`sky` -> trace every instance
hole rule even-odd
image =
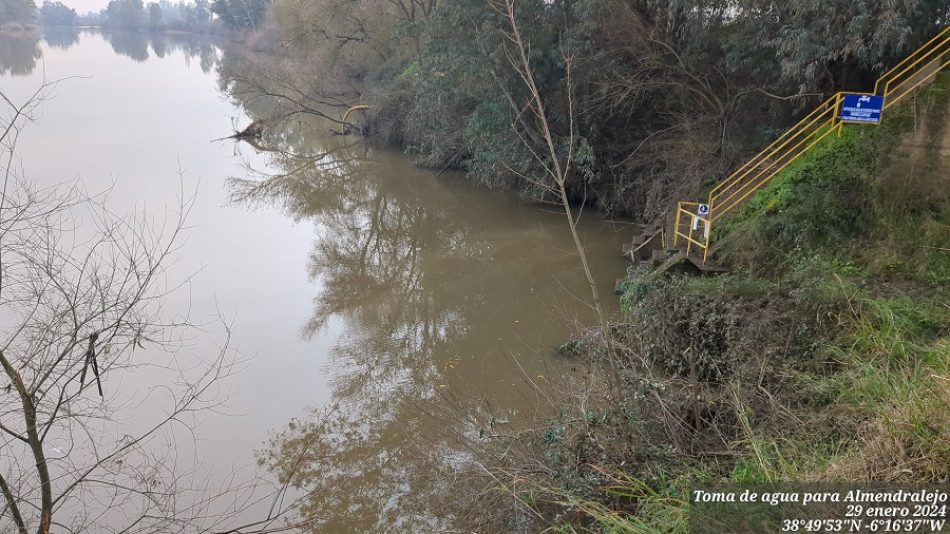
[[[59,0],[64,4],[76,10],[79,14],[83,14],[89,11],[98,11],[104,8],[108,5],[109,0]],[[41,4],[43,2],[37,2],[37,4]]]

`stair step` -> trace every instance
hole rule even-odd
[[[826,101],[815,109],[810,116],[786,131],[756,156],[737,169],[718,186],[714,197],[710,203],[714,203],[715,219],[724,216],[747,202],[752,195],[767,186],[783,168],[808,153],[819,139],[829,135],[842,126],[842,120],[828,113],[836,113],[841,103],[840,95]],[[694,203],[679,204],[680,210],[665,214],[668,227],[673,229],[674,235],[690,236],[682,248],[673,252],[651,251],[649,262],[655,264],[666,254],[668,259],[653,273],[659,275],[685,259],[702,273],[726,272],[725,268],[709,260],[725,243],[726,238],[718,235],[715,243],[710,243],[709,237],[703,234],[708,228],[691,229],[695,221]],[[918,91],[924,83],[949,67],[947,45],[950,41],[950,27],[946,27],[935,37],[906,57],[902,64],[917,59],[901,71],[892,70],[879,79],[878,83],[885,82],[883,94],[891,105],[913,92]],[[688,242],[704,241],[706,246],[688,246]],[[647,233],[662,231],[661,227],[654,225]]]
[[[726,268],[707,259],[704,263],[701,255],[697,257],[691,254],[686,259],[698,269],[704,273],[712,274],[728,272]]]

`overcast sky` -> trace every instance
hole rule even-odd
[[[84,14],[89,11],[96,11],[100,10],[108,5],[109,0],[59,0],[64,4],[76,10],[80,14]],[[42,4],[42,1],[36,1],[37,5]]]

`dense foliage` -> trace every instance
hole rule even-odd
[[[111,0],[105,11],[103,25],[108,27],[128,29],[137,29],[145,26],[147,18],[142,0]]]
[[[495,469],[482,487],[457,489],[458,502],[474,501],[461,515],[468,531],[686,531],[687,489],[699,481],[766,482],[778,480],[944,482],[950,477],[948,361],[949,220],[946,145],[948,79],[943,77],[920,96],[892,110],[880,128],[848,127],[840,137],[832,136],[773,180],[732,222],[733,237],[719,258],[735,272],[725,277],[658,279],[636,272],[622,285],[624,318],[606,337],[603,330],[565,345],[563,353],[605,363],[605,339],[617,339],[623,359],[623,391],[598,404],[566,383],[555,402],[562,416],[517,440],[483,440],[475,452],[481,468]],[[519,0],[514,11],[562,158],[573,148],[572,198],[649,220],[664,211],[673,200],[698,196],[835,90],[871,90],[874,79],[950,22],[950,2],[943,0],[866,1],[862,0]],[[539,132],[523,118],[531,98],[519,68],[504,7],[489,0],[443,0],[427,11],[412,11],[421,3],[378,0],[355,2],[276,0],[268,18],[286,52],[296,55],[287,72],[267,74],[303,95],[338,96],[326,78],[343,80],[354,102],[371,104],[370,134],[414,153],[422,165],[461,169],[483,184],[520,190],[535,199],[548,193],[532,183],[549,165]]]
[[[229,28],[235,30],[251,30],[260,26],[264,19],[268,8],[274,0],[213,0],[209,9]]]
[[[648,0],[524,0],[516,3],[518,22],[530,45],[532,67],[557,135],[566,146],[572,117],[575,123],[576,167],[571,179],[572,196],[610,210],[652,217],[672,198],[693,195],[734,168],[751,151],[764,145],[809,107],[838,89],[867,90],[876,76],[950,20],[950,3],[938,0],[866,1],[682,0],[667,3]],[[523,82],[511,64],[510,26],[492,2],[483,0],[447,0],[433,5],[416,1],[312,2],[277,0],[271,11],[272,22],[290,51],[297,50],[306,71],[339,73],[352,79],[369,80],[377,138],[406,147],[430,167],[463,169],[481,183],[524,190],[534,197],[543,196],[526,179],[544,166],[531,155],[538,136],[519,117],[527,100]],[[567,85],[574,95],[569,108]]]
[[[162,30],[165,26],[163,11],[158,3],[153,2],[148,5],[148,10],[149,28],[152,30]]]
[[[77,14],[75,10],[58,1],[56,2],[44,1],[40,9],[40,22],[45,26],[71,26],[75,25],[77,18]]]
[[[33,19],[33,14],[36,8],[35,4],[33,0],[0,0],[0,23],[11,22],[28,22]]]
[[[512,444],[499,439],[477,454],[509,484],[503,491],[478,493],[466,531],[508,531],[530,523],[526,531],[581,532],[686,532],[695,514],[688,493],[702,483],[760,483],[789,482],[938,484],[950,479],[950,383],[950,291],[950,158],[939,149],[947,144],[950,107],[950,74],[944,74],[914,101],[890,110],[881,127],[850,126],[786,169],[743,209],[744,221],[720,258],[732,272],[711,278],[676,274],[656,278],[649,270],[633,270],[621,286],[623,317],[610,333],[623,348],[624,395],[598,403],[580,395],[565,398],[560,416],[541,429],[522,434],[527,449],[511,459]],[[603,361],[602,336],[581,336],[562,348],[565,355]],[[737,517],[730,532],[765,532],[755,517]],[[498,492],[507,497],[511,512],[499,503]]]
[[[75,10],[58,1],[53,2],[45,1],[39,11],[39,22],[45,26],[69,26],[84,25],[127,30],[148,29],[152,31],[161,31],[168,30],[194,32],[206,32],[212,29],[213,14],[211,10],[211,0],[197,0],[172,2],[168,0],[145,3],[140,0],[112,0],[105,9],[98,12],[91,12],[79,17]],[[16,0],[1,0],[12,3]]]
[[[192,2],[180,1],[176,3],[172,3],[167,0],[161,0],[159,4],[165,24],[166,29],[171,30],[202,32],[208,30],[212,21],[212,14],[210,8],[210,0],[196,0]]]

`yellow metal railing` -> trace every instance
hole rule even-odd
[[[839,117],[845,93],[839,92],[832,96],[711,190],[707,201],[708,211],[705,215],[698,214],[699,202],[679,202],[676,210],[673,235],[673,246],[678,246],[680,238],[686,242],[687,256],[691,253],[694,245],[703,251],[703,263],[708,259],[713,224],[737,208],[766,184],[775,176],[832,133],[841,131],[843,124]],[[884,96],[884,110],[894,105],[932,78],[950,63],[950,27],[948,27],[877,79],[873,95]]]
[[[880,77],[875,84],[874,94],[881,94],[885,96],[884,110],[898,103],[915,89],[928,80],[947,65],[947,55],[950,51],[950,26],[942,31]]]
[[[708,218],[699,215],[696,211],[700,204],[692,202],[679,202],[675,216],[674,230],[673,234],[674,238],[674,247],[678,242],[680,238],[686,241],[686,251],[687,257],[691,252],[694,245],[705,251],[709,240],[709,232],[711,228]],[[687,225],[686,231],[683,228],[683,224]],[[686,208],[693,208],[692,212]]]

